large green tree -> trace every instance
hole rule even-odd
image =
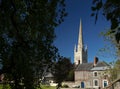
[[[2,61],[3,68],[2,70],[5,76],[6,81],[12,81],[14,82],[10,84],[12,89],[34,89],[34,77],[38,76],[37,79],[42,78],[43,72],[45,67],[50,65],[54,60],[56,56],[57,50],[57,49],[53,44],[53,43],[55,36],[54,30],[56,26],[58,26],[61,22],[65,21],[64,20],[65,15],[66,17],[65,4],[64,0],[0,0],[0,58]]]
[[[69,73],[73,67],[73,66],[69,58],[63,57],[59,57],[57,61],[54,63],[52,73],[54,77],[54,79],[58,84],[57,89],[59,89],[61,87],[61,83],[65,80],[66,80],[69,74]]]

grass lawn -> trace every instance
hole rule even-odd
[[[43,85],[40,87],[43,89],[55,89],[57,88],[53,86],[49,86]],[[7,89],[10,89],[8,85],[6,88]],[[0,89],[2,89],[2,85],[0,85]],[[37,88],[35,89],[39,89],[41,88]],[[9,88],[7,88],[7,87],[8,87]]]
[[[0,89],[2,89],[2,86],[0,84]]]
[[[43,89],[55,89],[57,88],[53,86],[49,86],[43,85],[40,87]],[[38,87],[37,89],[39,89]]]

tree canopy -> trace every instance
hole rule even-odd
[[[93,4],[92,8],[91,6],[92,12],[91,16],[95,16],[95,24],[98,18],[98,14],[101,13],[109,22],[110,20],[111,26],[111,30],[109,30],[110,35],[111,34],[114,34],[116,42],[117,42],[117,46],[120,51],[120,1],[118,0],[93,0]]]
[[[54,30],[56,26],[57,26],[63,22],[66,15],[65,4],[64,0],[0,0],[0,27],[0,59],[2,60],[2,64],[3,66],[2,70],[5,76],[6,81],[13,81],[13,83],[11,83],[11,88],[14,89],[34,89],[34,77],[39,76],[38,78],[41,78],[45,67],[50,65],[55,59],[57,55],[57,49],[53,44],[53,43],[55,36]]]
[[[107,20],[108,21],[110,21],[111,25],[110,29],[105,33],[104,34],[105,38],[107,38],[107,41],[110,41],[112,45],[113,48],[115,45],[116,49],[117,47],[116,52],[115,54],[117,55],[117,59],[115,60],[116,62],[112,65],[112,69],[111,67],[109,71],[110,76],[110,80],[112,81],[119,77],[120,77],[120,76],[118,76],[120,72],[119,73],[120,65],[119,67],[120,63],[120,0],[93,0],[93,6],[91,7],[92,11],[91,17],[92,16],[96,17],[95,18],[95,24],[98,19],[98,15],[99,13],[103,15]]]

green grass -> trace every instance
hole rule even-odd
[[[57,88],[53,86],[41,85],[41,87],[43,89],[55,89]],[[7,85],[5,89],[10,89],[9,85]],[[2,83],[0,86],[0,89],[2,89],[3,85],[2,87]],[[36,88],[36,89],[40,89],[40,88]]]
[[[0,89],[2,89],[2,85],[0,85]]]
[[[52,86],[42,85],[41,88],[44,89],[56,89],[56,87]],[[38,89],[39,89],[39,88],[38,87]]]
[[[8,84],[3,87],[6,89],[10,89],[10,88],[9,84]],[[0,85],[0,89],[2,89],[3,85],[1,83]]]

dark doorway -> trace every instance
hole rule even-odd
[[[81,82],[81,88],[84,88],[84,82]]]
[[[78,60],[78,64],[80,64],[80,60]]]

